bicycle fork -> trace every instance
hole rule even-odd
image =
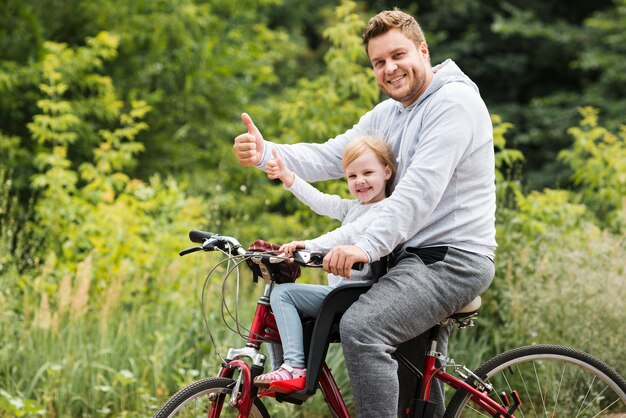
[[[276,329],[275,321],[271,314],[269,296],[273,285],[267,284],[263,296],[257,301],[257,306],[245,348],[230,348],[218,375],[224,378],[232,378],[236,370],[240,372],[231,391],[229,405],[239,411],[238,418],[247,418],[251,410],[253,401],[257,394],[258,389],[253,383],[254,378],[263,373],[266,359],[259,351],[261,341],[274,341],[273,337],[266,333],[267,328]],[[226,396],[225,394],[214,397],[212,403],[209,418],[216,418],[220,416]],[[242,359],[248,359],[249,363]]]
[[[247,347],[238,349],[230,348],[220,371],[217,377],[228,378],[232,378],[237,369],[239,374],[231,390],[228,405],[235,408],[239,411],[238,418],[247,418],[250,412],[253,400],[256,395],[258,388],[252,384],[253,378],[263,372],[266,358],[263,354],[259,353],[258,349],[250,347]],[[226,398],[226,394],[216,395],[211,399],[211,406],[209,418],[216,418],[220,416]],[[247,358],[251,360],[251,366],[241,358]]]

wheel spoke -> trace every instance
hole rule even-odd
[[[532,366],[533,364],[533,370],[537,384],[537,387],[539,391],[539,395],[542,402],[544,414],[547,416],[547,411],[546,407],[545,398],[537,370],[536,365],[533,361]]]
[[[560,376],[558,383],[558,387],[557,392],[555,396],[553,412],[552,411],[552,416],[556,416],[557,414],[558,401],[560,396],[562,386],[565,374],[565,372],[567,364],[563,363]]]
[[[503,388],[519,393],[523,404],[513,413],[517,417],[549,418],[564,417],[593,418],[626,417],[626,381],[614,370],[598,359],[574,349],[558,346],[536,345],[513,350],[490,360],[474,372],[477,376],[482,376],[493,386],[496,398]],[[471,397],[467,392],[460,390],[452,397],[444,418],[469,418],[486,416],[479,405],[470,401]]]

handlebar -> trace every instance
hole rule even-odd
[[[199,251],[211,251],[220,250],[229,254],[243,256],[258,254],[258,252],[247,251],[242,246],[235,238],[198,230],[193,230],[189,232],[189,239],[193,242],[203,244],[200,246],[189,248],[181,251],[178,255],[182,256]],[[296,250],[291,260],[301,266],[306,267],[321,268],[325,254],[320,252],[314,252],[303,250]],[[281,254],[271,253],[276,256],[270,262],[278,263],[289,258],[279,256]],[[362,270],[365,263],[355,263],[352,268],[354,270]]]

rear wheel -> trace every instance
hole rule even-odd
[[[208,378],[193,383],[185,387],[174,395],[168,401],[154,416],[154,418],[164,418],[175,417],[179,418],[212,417],[237,417],[239,412],[236,408],[229,405],[230,400],[235,381],[231,379],[223,378]],[[254,418],[269,418],[270,416],[260,399],[254,398],[249,417]],[[213,413],[211,413],[213,407]]]
[[[520,348],[501,354],[477,369],[474,373],[493,386],[490,397],[495,400],[499,399],[498,394],[502,392],[509,394],[515,389],[520,396],[522,404],[513,415],[517,417],[542,417],[546,418],[561,417],[580,417],[619,418],[626,417],[626,381],[613,369],[603,362],[588,354],[572,348],[549,345],[538,345]],[[452,398],[446,411],[445,418],[465,418],[489,416],[474,404],[466,391],[458,390]],[[467,382],[476,386],[475,379],[470,377]]]

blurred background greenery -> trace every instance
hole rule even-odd
[[[244,245],[258,238],[279,242],[318,235],[337,224],[315,215],[258,170],[238,166],[232,152],[232,139],[244,130],[238,116],[246,110],[267,138],[282,143],[305,141],[321,142],[347,129],[381,98],[359,39],[366,20],[376,12],[396,6],[415,15],[425,30],[434,64],[452,57],[478,85],[493,117],[498,174],[497,275],[486,296],[478,328],[453,335],[451,355],[473,367],[503,349],[540,342],[574,345],[599,357],[626,373],[622,314],[626,309],[626,125],[626,0],[586,2],[479,0],[359,1],[313,0],[0,0],[0,416],[97,417],[136,417],[148,415],[183,384],[216,373],[219,360],[203,326],[205,312],[222,349],[242,343],[220,326],[219,299],[222,284],[218,277],[207,284],[213,302],[203,311],[200,304],[201,283],[217,256],[178,257],[177,252],[188,246],[187,230],[203,229],[238,237]],[[301,408],[266,401],[274,416],[313,417],[328,414],[319,394]],[[337,346],[329,358],[348,399],[351,395]],[[261,288],[243,280],[242,309],[250,311]],[[318,185],[327,192],[347,193],[341,180]],[[321,274],[307,274],[303,281],[323,281]]]

